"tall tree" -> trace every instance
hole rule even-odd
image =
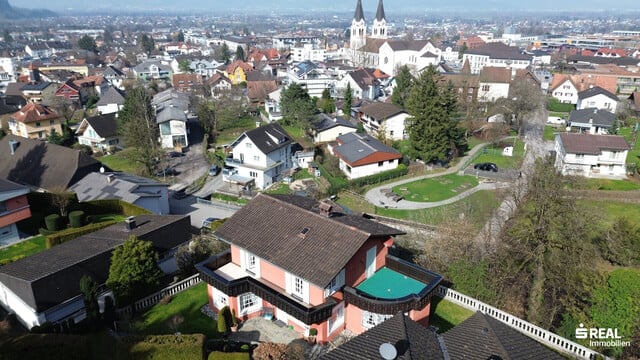
[[[344,95],[344,101],[342,109],[343,113],[343,115],[346,119],[350,119],[351,117],[351,111],[353,99],[352,89],[351,88],[350,83],[347,83],[347,87],[345,88]]]
[[[196,271],[195,264],[205,260],[212,255],[219,253],[229,248],[227,244],[210,236],[202,235],[198,235],[192,239],[192,240],[188,245],[184,245],[178,248],[175,257],[178,269],[182,276],[186,277],[195,273]]]
[[[455,95],[451,86],[439,87],[439,75],[433,66],[429,66],[414,83],[404,105],[410,116],[408,120],[408,128],[410,144],[410,155],[426,162],[432,162],[437,160],[448,161],[457,151],[465,146],[464,133],[457,125]]]
[[[129,304],[150,293],[159,286],[162,273],[157,263],[158,255],[154,250],[151,242],[138,239],[136,236],[131,236],[124,244],[116,248],[112,254],[108,278],[106,284],[114,293],[117,305],[121,306]]]
[[[181,30],[174,34],[173,39],[174,41],[179,42],[183,42],[185,41],[185,37],[183,32]]]
[[[10,33],[10,30],[8,29],[4,29],[3,34],[3,36],[4,42],[8,43],[12,43],[14,39],[13,38]]]
[[[312,117],[315,113],[316,110],[314,101],[310,97],[306,89],[297,83],[293,83],[282,91],[280,103],[284,123],[288,125],[296,125],[303,129],[307,128]]]
[[[151,174],[160,152],[158,140],[159,136],[159,130],[158,126],[155,122],[155,115],[154,110],[151,104],[151,98],[144,88],[139,87],[133,89],[127,93],[123,107],[118,114],[119,132],[127,146],[133,148],[127,154],[131,160],[142,165],[147,174]]]
[[[242,45],[238,45],[236,49],[235,56],[235,58],[236,60],[245,61],[245,53],[244,48]]]
[[[80,280],[80,288],[82,295],[85,308],[86,316],[90,327],[95,326],[98,319],[100,315],[99,309],[98,298],[99,293],[98,290],[98,285],[94,279],[88,275],[84,275]]]
[[[155,48],[155,44],[154,39],[146,34],[143,34],[140,41],[140,45],[142,49],[145,53],[150,54]]]
[[[467,43],[465,42],[463,42],[463,43],[459,49],[458,52],[458,59],[462,59],[464,54],[468,49]]]
[[[214,57],[220,61],[225,64],[229,64],[231,56],[231,53],[229,48],[227,44],[223,43],[221,46],[217,47],[214,51]]]
[[[84,35],[79,39],[78,44],[79,48],[84,50],[93,52],[97,52],[97,46],[95,40],[95,39],[88,35]]]
[[[178,62],[180,72],[185,73],[189,73],[190,71],[190,61],[187,59],[183,59]]]
[[[331,96],[331,91],[327,88],[328,89],[324,89],[321,97],[318,101],[318,107],[322,112],[326,114],[330,114],[335,112],[335,101]]]
[[[196,113],[199,121],[205,133],[210,135],[208,136],[213,136],[217,127],[216,126],[216,113],[215,108],[213,103],[209,102],[200,102],[196,108]]]
[[[405,107],[405,103],[410,93],[413,82],[413,77],[407,65],[403,65],[405,66],[400,67],[399,71],[395,79],[396,85],[393,91],[391,98],[392,103],[399,106],[403,108]]]

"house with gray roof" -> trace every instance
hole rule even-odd
[[[136,77],[145,81],[156,80],[161,79],[166,80],[170,80],[172,72],[170,65],[166,65],[157,60],[146,60],[141,63],[137,65],[132,69]]]
[[[365,105],[358,107],[357,118],[367,132],[375,137],[383,135],[385,139],[392,140],[401,140],[405,139],[407,135],[406,128],[406,119],[410,116],[404,109],[392,103],[382,102],[373,102]]]
[[[598,178],[613,178],[617,179],[626,178],[626,160],[627,154],[630,148],[623,136],[611,135],[581,134],[573,133],[562,133],[556,135],[555,144],[555,148],[556,156],[554,165],[558,171],[565,175],[573,175]]]
[[[513,46],[509,46],[500,42],[489,43],[467,50],[463,55],[463,63],[468,60],[472,74],[479,74],[484,66],[511,68],[514,72],[518,69],[525,69],[531,65],[533,57],[531,55],[525,54],[517,47]]]
[[[151,101],[156,113],[156,122],[160,129],[161,143],[163,148],[181,148],[189,146],[188,135],[188,115],[190,108],[190,101],[187,93],[177,91],[175,88],[170,88],[155,95]]]
[[[585,133],[606,135],[612,127],[616,119],[614,114],[606,110],[600,110],[597,108],[585,108],[587,109],[573,110],[571,111],[567,120],[570,127],[574,130]]]
[[[111,151],[122,146],[117,129],[118,129],[116,113],[109,113],[83,119],[75,132],[80,144],[89,146],[95,151]]]
[[[402,158],[402,154],[393,148],[386,145],[380,141],[367,134],[357,133],[353,132],[342,135],[337,138],[337,145],[331,148],[332,153],[339,158],[339,168],[346,174],[349,179],[353,179],[367,176],[394,169],[399,165]]]
[[[0,267],[0,304],[6,309],[15,313],[19,321],[29,329],[47,322],[55,324],[70,318],[76,321],[85,318],[84,305],[80,289],[80,279],[86,275],[91,277],[101,286],[107,281],[113,250],[121,245],[131,236],[137,236],[139,239],[152,242],[153,248],[159,254],[161,270],[163,266],[163,260],[171,257],[177,247],[190,240],[190,217],[181,215],[177,216],[140,215],[135,218],[108,227],[52,247],[43,251]],[[104,303],[104,297],[111,297],[110,292],[102,292],[99,302]]]
[[[614,94],[598,86],[595,86],[588,89],[578,92],[578,101],[576,107],[579,110],[590,108],[596,108],[600,110],[605,110],[615,114],[620,99]]]
[[[163,183],[147,178],[137,176],[121,172],[95,172],[89,174],[68,189],[75,192],[79,201],[84,202],[93,200],[112,199],[119,199],[146,209],[153,213],[161,215],[170,213],[168,194],[168,184]]]
[[[335,141],[339,135],[357,131],[357,127],[347,120],[339,116],[330,116],[324,113],[318,115],[315,120],[311,124],[314,142],[317,144]]]
[[[99,100],[96,104],[98,112],[104,114],[116,113],[123,107],[125,100],[125,96],[123,92],[112,86],[108,86],[102,93]]]

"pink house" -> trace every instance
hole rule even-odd
[[[30,191],[28,187],[17,184],[8,180],[0,179],[0,245],[5,245],[10,244],[19,240],[19,235],[16,223],[20,221],[31,217],[30,207],[28,202],[27,195]]]
[[[241,320],[259,316],[278,320],[305,334],[312,328],[316,329],[318,342],[329,342],[346,329],[359,334],[401,311],[417,322],[428,326],[430,310],[430,299],[442,276],[388,254],[394,242],[394,236],[403,232],[357,215],[349,215],[336,211],[334,204],[292,195],[272,195],[260,194],[223,224],[215,233],[221,240],[231,244],[231,249],[212,257],[196,266],[203,280],[208,283],[209,306],[216,311],[228,305]]]

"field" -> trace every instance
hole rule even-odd
[[[484,150],[480,152],[478,157],[472,163],[478,163],[491,162],[496,164],[499,169],[516,169],[520,168],[524,155],[524,142],[520,140],[515,140],[515,145],[513,155],[511,157],[502,155],[502,147],[494,147],[490,145],[484,148]],[[505,147],[513,144],[510,139],[509,142],[501,144]]]
[[[456,174],[450,174],[443,176],[425,179],[409,183],[396,186],[392,189],[394,193],[404,197],[407,201],[426,202],[435,202],[445,200],[457,195],[478,185],[478,180],[472,176],[460,176]]]

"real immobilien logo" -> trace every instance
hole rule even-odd
[[[581,322],[575,332],[576,339],[589,339],[589,347],[605,347],[609,348],[616,347],[623,347],[630,346],[630,341],[623,341],[621,336],[618,333],[618,328],[586,328]]]

